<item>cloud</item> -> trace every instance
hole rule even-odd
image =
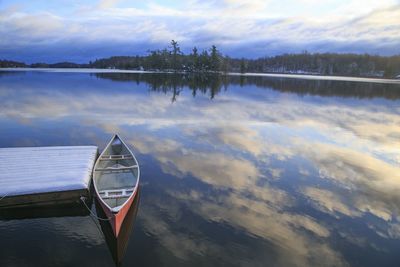
[[[197,213],[203,220],[226,224],[257,238],[261,238],[272,245],[273,262],[280,265],[288,265],[307,266],[311,264],[340,265],[346,264],[341,255],[333,250],[324,240],[330,236],[329,229],[308,216],[292,213],[285,209],[294,205],[293,199],[284,191],[267,184],[261,187],[258,183],[260,176],[256,167],[245,159],[210,151],[202,153],[193,146],[168,139],[163,139],[140,136],[137,132],[135,139],[129,140],[141,153],[151,154],[158,162],[164,172],[183,179],[193,177],[210,186],[206,194],[192,186],[190,192],[186,193],[182,190],[167,189],[168,199],[167,206],[164,197],[162,201],[154,199],[149,203],[167,213],[172,223],[155,217],[146,219],[146,228],[153,235],[158,237],[162,245],[177,257],[184,260],[188,260],[197,254],[206,255],[217,254],[225,259],[226,250],[231,251],[231,244],[227,243],[223,248],[214,243],[208,244],[208,239],[195,239],[186,237],[183,232],[197,232],[192,229],[180,229],[179,233],[172,230],[172,225],[178,225],[181,220],[179,208],[174,205],[178,203],[190,206],[191,212]],[[234,253],[226,258],[226,262],[238,262]],[[226,193],[217,193],[219,189],[224,189]],[[147,207],[144,212],[150,213]],[[184,249],[177,249],[183,245]],[[191,224],[184,225],[190,228]]]
[[[296,12],[270,1],[238,1],[208,2],[190,1],[184,4],[172,4],[168,6],[153,2],[143,5],[128,4],[120,5],[114,0],[105,0],[92,7],[87,6],[63,13],[52,10],[30,11],[27,7],[23,9],[0,8],[2,13],[0,31],[2,38],[0,45],[0,56],[17,56],[19,51],[28,49],[33,58],[38,56],[44,46],[50,54],[49,58],[61,58],[57,53],[69,47],[75,50],[74,55],[92,59],[101,55],[91,48],[100,44],[109,56],[118,51],[123,54],[142,54],[152,47],[163,48],[172,39],[178,40],[185,51],[196,45],[203,49],[215,43],[223,52],[233,55],[253,57],[288,52],[298,52],[306,49],[310,51],[363,52],[386,54],[399,53],[398,46],[400,40],[399,5],[392,1],[375,2],[368,5],[355,0],[340,6],[336,2],[321,4],[311,15],[302,5],[312,7],[316,5],[313,1],[303,1],[304,3],[288,3]],[[352,13],[346,12],[348,3],[352,8]],[[331,14],[343,14],[339,16]]]
[[[263,146],[259,145],[263,141],[259,134],[257,130],[249,128],[246,124],[233,124],[225,122],[221,122],[216,125],[206,125],[202,128],[196,128],[188,127],[184,128],[187,134],[196,137],[200,138],[207,142],[211,144],[218,142],[228,145],[240,151],[245,151],[257,156],[263,152]]]
[[[105,9],[113,7],[121,1],[119,0],[100,0],[98,4],[98,7],[101,9]]]
[[[361,216],[361,213],[353,210],[347,205],[343,203],[339,196],[330,191],[322,189],[311,187],[307,187],[301,190],[304,194],[312,200],[316,206],[316,208],[324,212],[331,214],[335,217],[338,217],[336,213],[340,213],[351,217],[357,217]]]
[[[227,224],[257,238],[261,238],[273,246],[274,264],[305,266],[325,264],[334,266],[347,264],[342,255],[331,247],[329,241],[332,229],[324,224],[324,220],[318,220],[305,214],[291,212],[298,202],[287,192],[270,184],[260,184],[261,172],[256,165],[237,155],[225,155],[219,152],[224,146],[217,146],[210,151],[206,145],[212,139],[204,138],[196,138],[196,144],[181,142],[177,140],[153,138],[136,134],[136,138],[129,141],[143,153],[152,155],[158,162],[165,173],[182,179],[193,177],[210,186],[206,193],[191,186],[190,192],[169,189],[167,193],[172,199],[190,207],[191,211],[199,215],[203,219],[221,224]],[[396,193],[399,189],[397,176],[398,168],[370,155],[335,145],[321,143],[303,139],[301,143],[297,141],[291,151],[291,156],[300,156],[312,162],[312,166],[318,169],[322,179],[329,179],[340,190],[334,191],[308,186],[300,189],[316,209],[338,218],[343,217],[358,218],[370,213],[390,223],[398,214],[399,199]],[[153,219],[151,233],[161,237],[163,246],[172,251],[177,250],[178,244],[189,243],[184,249],[173,253],[181,259],[190,259],[193,254],[206,254],[221,251],[221,247],[207,246],[207,240],[196,242],[189,240],[165,226],[165,222]],[[386,238],[398,238],[398,224],[391,224],[383,230],[375,224],[370,224],[370,228]],[[358,246],[366,247],[366,241],[357,235],[341,232],[345,239]],[[197,130],[180,132],[192,138]],[[247,148],[239,144],[228,142],[224,145]],[[219,132],[210,127],[210,134],[214,135]],[[174,208],[172,213],[168,218],[176,218]],[[169,208],[165,205],[163,211],[169,212]],[[199,133],[208,133],[205,128]],[[370,246],[375,249],[373,241]],[[201,144],[201,150],[196,146]],[[244,163],[239,165],[238,160]]]
[[[226,196],[220,196],[216,199],[209,196],[202,196],[201,201],[197,201],[197,194],[180,194],[172,191],[170,195],[188,203],[192,208],[192,210],[208,220],[220,223],[227,223],[238,229],[241,229],[256,237],[262,238],[273,246],[267,250],[271,255],[269,260],[275,265],[290,266],[294,265],[299,266],[305,266],[323,264],[329,266],[342,265],[346,264],[340,254],[336,252],[322,240],[330,235],[329,230],[311,218],[306,216],[293,214],[289,212],[282,212],[277,209],[281,203],[275,206],[273,203],[267,204],[257,199],[251,199],[246,197],[241,194],[233,192]],[[269,198],[273,199],[273,194]],[[273,188],[271,192],[275,192]]]
[[[346,197],[350,202],[349,207],[341,202],[340,197],[332,192],[316,189],[307,188],[303,192],[317,203],[320,208],[331,213],[338,212],[351,216],[360,216],[360,213],[370,213],[386,221],[390,221],[400,215],[400,198],[397,193],[400,188],[400,168],[365,153],[361,153],[350,149],[327,144],[317,143],[305,145],[298,148],[304,156],[311,160],[318,170],[321,178],[330,180],[343,189],[344,191],[343,195],[348,194],[351,196]],[[355,194],[350,194],[351,192],[358,192]]]
[[[220,153],[213,153],[190,150],[180,147],[176,141],[165,139],[160,143],[156,138],[137,136],[132,140],[128,140],[138,148],[141,153],[151,152],[159,162],[164,172],[179,177],[183,177],[190,174],[205,183],[217,186],[224,187],[249,188],[260,175],[258,169],[249,161],[242,158],[236,158]]]

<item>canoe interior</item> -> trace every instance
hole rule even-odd
[[[97,189],[103,201],[111,208],[115,208],[124,204],[128,199],[131,194],[132,194],[138,178],[138,164],[137,162],[127,147],[122,144],[123,143],[118,144],[119,139],[117,135],[110,144],[105,149],[100,157],[95,169],[94,180]],[[116,146],[112,145],[116,142]]]

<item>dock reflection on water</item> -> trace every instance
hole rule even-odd
[[[13,220],[32,219],[45,218],[68,217],[74,217],[89,216],[89,212],[82,204],[76,203],[77,204],[59,205],[55,206],[37,207],[24,207],[8,209],[9,208],[4,208],[0,209],[0,221]],[[93,200],[89,199],[86,205],[90,206]]]

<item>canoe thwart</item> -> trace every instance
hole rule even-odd
[[[121,188],[123,189],[105,190],[99,191],[100,196],[104,199],[121,198],[125,197],[129,197],[133,192],[135,188]]]
[[[132,155],[127,154],[125,155],[104,155],[99,159],[102,160],[118,160],[129,159],[133,159]]]
[[[100,168],[96,168],[95,171],[113,171],[128,170],[138,168],[138,165],[133,165],[131,166],[115,167]]]

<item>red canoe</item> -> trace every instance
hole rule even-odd
[[[138,163],[135,157],[131,151],[118,135],[114,135],[113,137],[97,160],[94,169],[94,175],[93,179],[96,195],[105,214],[109,220],[115,236],[118,237],[122,224],[137,193],[138,189],[140,175],[140,171]]]

